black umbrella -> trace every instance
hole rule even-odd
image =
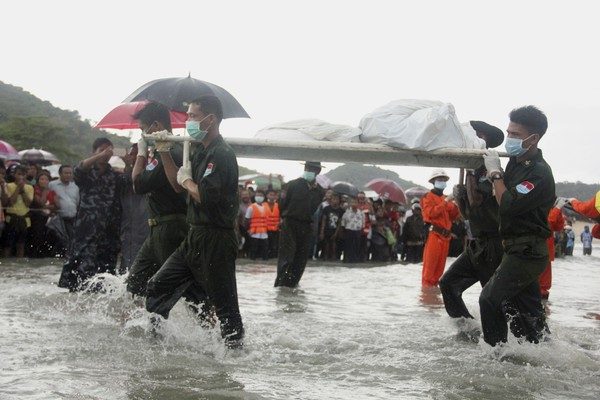
[[[140,87],[122,102],[127,103],[146,100],[162,103],[170,109],[175,111],[186,112],[188,103],[203,95],[213,95],[219,98],[222,104],[223,110],[223,118],[249,118],[248,114],[236,99],[226,90],[216,85],[203,81],[192,78],[189,76],[185,78],[170,78],[158,79],[147,83]]]
[[[351,197],[355,197],[358,195],[359,191],[355,186],[350,183],[341,181],[338,181],[331,184],[330,189],[331,189],[335,192],[342,195],[346,195]]]

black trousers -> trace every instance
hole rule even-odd
[[[410,263],[418,263],[422,262],[423,256],[423,244],[419,244],[421,245],[406,245],[405,244],[404,249],[406,256],[406,261]]]
[[[134,295],[146,296],[147,283],[152,276],[158,271],[168,258],[178,247],[186,237],[188,229],[187,224],[179,220],[173,220],[164,222],[150,228],[150,232],[139,251],[130,270],[127,280],[127,290]]]
[[[502,260],[503,253],[502,242],[498,236],[494,238],[470,240],[465,250],[455,261],[443,275],[440,280],[439,285],[443,298],[445,307],[447,312],[450,317],[455,318],[463,317],[468,318],[474,318],[467,309],[462,297],[462,293],[474,284],[480,282],[482,288],[487,283]]]
[[[260,257],[262,260],[268,260],[268,240],[266,237],[265,239],[251,238],[250,241],[250,252],[249,256],[251,260],[255,260]]]
[[[216,314],[221,323],[221,335],[227,340],[238,340],[243,337],[244,331],[241,316],[239,310],[235,270],[235,262],[237,255],[237,238],[233,229],[218,229],[206,227],[191,227],[185,239],[148,283],[146,305],[146,309],[167,318],[172,308],[182,296],[192,303],[205,302],[203,311],[205,314],[210,306],[214,306]]]
[[[345,228],[344,233],[344,263],[356,263],[362,261],[360,257],[360,247],[361,241],[362,231],[353,231]]]
[[[309,254],[310,237],[312,233],[311,222],[298,221],[287,218],[283,222],[280,229],[279,248],[277,274],[274,286],[296,287],[298,284],[304,272]]]
[[[537,343],[547,330],[545,314],[542,304],[539,283],[539,277],[546,267],[549,259],[546,240],[540,238],[524,243],[505,246],[501,263],[481,292],[479,300],[483,333],[485,341],[492,346],[507,340],[507,322],[511,324],[511,331],[518,337],[525,337],[528,341]]]
[[[268,258],[277,258],[278,254],[279,240],[279,231],[269,231],[268,234]]]

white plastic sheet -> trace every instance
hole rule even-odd
[[[280,123],[269,126],[262,129],[254,135],[258,138],[265,138],[279,140],[308,141],[316,140],[319,141],[331,141],[348,142],[359,141],[359,137],[361,133],[360,129],[351,126],[331,124],[321,120],[315,119],[304,119]]]
[[[386,144],[397,148],[419,150],[433,150],[445,148],[485,148],[485,143],[480,139],[476,137],[474,130],[463,129],[456,115],[453,104],[427,100],[396,100],[385,105],[364,116],[360,122],[359,126],[362,132],[361,141],[371,143]]]

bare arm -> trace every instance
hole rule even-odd
[[[477,191],[477,178],[471,174],[466,175],[466,182],[467,196],[470,206],[475,207],[480,206],[483,201],[483,195]]]
[[[188,193],[192,198],[195,202],[200,203],[201,199],[197,184],[190,179],[189,179],[184,182],[184,189],[188,191]]]
[[[497,179],[493,181],[493,182],[495,198],[496,198],[498,204],[500,204],[503,195],[506,190],[506,187],[503,179]]]
[[[187,189],[194,199],[194,197],[189,189],[178,184],[177,180],[177,176],[178,168],[173,159],[169,151],[159,152],[164,169],[165,174],[169,182],[176,193],[180,193]],[[197,202],[199,202],[199,195],[197,185],[194,184],[198,199]],[[183,183],[187,185],[188,181],[193,184],[192,180],[189,180]]]

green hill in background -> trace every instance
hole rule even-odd
[[[360,189],[367,189],[365,186],[370,180],[378,178],[389,179],[396,182],[405,190],[419,185],[411,181],[404,180],[395,172],[377,167],[373,165],[365,165],[358,163],[347,163],[324,174],[333,181],[343,181],[351,183]]]
[[[0,81],[0,139],[12,144],[18,151],[34,147],[39,148],[52,152],[64,163],[75,163],[90,154],[93,141],[99,137],[107,137],[114,143],[115,147],[127,147],[130,139],[93,128],[88,120],[82,120],[77,111],[63,110],[53,106],[50,102],[41,100],[23,89]]]

